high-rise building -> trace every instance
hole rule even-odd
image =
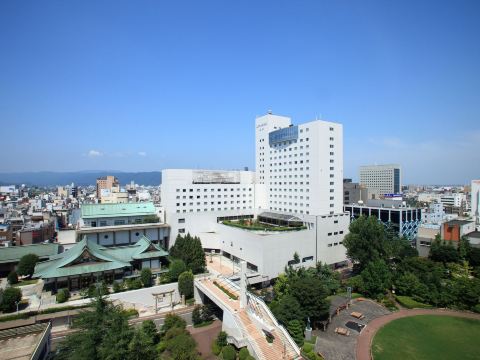
[[[101,199],[101,191],[102,189],[106,189],[110,191],[115,188],[119,188],[119,184],[118,179],[114,176],[109,176],[111,175],[103,177],[97,178],[96,183],[96,191],[97,199]]]
[[[471,213],[475,221],[476,226],[480,228],[480,180],[472,180],[471,185]]]
[[[172,245],[176,235],[189,233],[200,237],[204,249],[221,253],[235,262],[246,261],[248,269],[258,274],[248,279],[251,284],[277,277],[284,269],[285,265],[295,261],[292,257],[294,253],[298,254],[302,266],[314,266],[317,260],[335,266],[342,266],[347,259],[343,239],[348,232],[349,214],[343,211],[343,130],[341,124],[318,120],[294,126],[290,118],[269,113],[256,119],[256,171],[201,170],[185,169],[166,169],[162,170],[161,203],[164,208],[165,220],[171,227]],[[242,227],[242,223],[255,226]]]
[[[318,120],[298,125],[292,125],[290,118],[269,113],[256,119],[256,167],[258,182],[264,184],[267,196],[264,208],[276,211],[297,214],[323,215],[343,212],[343,125],[336,123]]]
[[[360,166],[360,184],[365,186],[370,191],[377,192],[381,195],[388,194],[397,194],[401,192],[401,169],[400,165],[392,164],[387,165],[376,165]]]

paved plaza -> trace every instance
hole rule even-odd
[[[356,344],[359,333],[355,330],[351,329],[346,326],[346,322],[354,322],[365,325],[377,318],[391,313],[389,310],[373,301],[365,299],[355,299],[349,308],[340,312],[339,315],[334,316],[326,331],[315,331],[315,335],[317,336],[317,340],[315,348],[316,352],[320,353],[327,360],[355,360]],[[335,333],[337,327],[348,329],[350,333],[346,336]],[[350,314],[353,312],[359,312],[365,317],[360,320],[355,318]]]

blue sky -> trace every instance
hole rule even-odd
[[[0,172],[17,171],[112,169],[129,171],[156,170],[169,167],[228,168],[254,167],[254,118],[272,108],[274,113],[291,116],[296,124],[319,118],[344,123],[344,176],[357,178],[358,166],[371,163],[399,163],[403,165],[405,183],[465,183],[480,176],[480,1],[237,1],[25,1],[5,0],[0,2],[0,123],[2,130],[2,158]]]

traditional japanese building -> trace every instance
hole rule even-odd
[[[108,283],[128,277],[135,277],[142,268],[150,268],[154,274],[162,271],[162,266],[166,265],[168,253],[158,245],[154,244],[147,237],[143,236],[134,244],[123,246],[105,247],[85,237],[69,250],[57,255],[52,256],[46,261],[37,263],[33,277],[44,279],[45,289],[55,291],[61,288],[67,288],[71,290],[76,290],[88,287],[90,284],[100,281],[104,281]]]

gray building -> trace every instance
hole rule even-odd
[[[360,184],[370,189],[377,191],[380,195],[389,194],[396,194],[400,193],[402,188],[401,181],[402,177],[400,165],[394,164],[390,164],[386,165],[373,165],[361,166],[359,172]]]
[[[368,199],[368,189],[364,186],[363,186],[358,183],[353,183],[351,179],[344,179],[343,181],[344,205],[352,204],[361,202],[366,203]]]

